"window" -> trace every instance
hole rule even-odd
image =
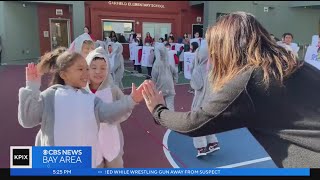
[[[128,43],[129,36],[134,25],[134,21],[126,20],[102,20],[103,34],[103,38],[106,39],[106,37],[109,37],[112,31],[115,31],[118,42],[123,43]]]
[[[216,21],[218,21],[221,16],[228,15],[230,13],[217,13],[216,16]]]

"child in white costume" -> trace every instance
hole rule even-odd
[[[137,103],[142,101],[141,88],[136,89],[133,84],[131,96],[126,96],[119,101],[109,104],[105,103],[93,94],[91,94],[82,88],[86,86],[89,77],[88,70],[88,66],[84,58],[78,53],[66,51],[57,58],[55,72],[53,76],[53,85],[41,93],[39,89],[40,88],[41,76],[38,72],[36,66],[31,62],[26,69],[26,86],[19,89],[18,119],[21,126],[27,128],[31,128],[41,124],[41,133],[39,133],[40,143],[41,146],[92,146],[92,167],[96,167],[96,153],[98,137],[98,130],[101,122],[105,122],[111,124],[119,121],[118,116],[132,110]]]
[[[105,41],[98,40],[95,42],[95,46],[96,48],[101,47],[105,49],[106,47],[105,48],[106,44]]]
[[[89,52],[95,49],[95,45],[93,41],[88,33],[83,33],[83,34],[77,37],[71,44],[69,48],[69,51],[74,52],[80,53],[84,58],[89,54]]]
[[[115,85],[117,85],[122,91],[124,87],[123,86],[122,81],[124,73],[124,64],[123,51],[123,47],[121,43],[117,42],[113,44],[116,46],[117,46],[116,51],[116,55],[114,61],[115,61],[114,64],[113,69],[111,69],[111,73],[112,71],[114,75],[114,81]]]
[[[314,66],[319,69],[320,69],[320,39],[319,35],[316,35],[312,36],[312,42],[310,46],[308,46],[305,56],[304,61]]]
[[[191,110],[196,111],[202,106],[206,98],[205,98],[207,93],[208,94],[210,90],[210,87],[208,87],[208,74],[207,69],[208,55],[208,51],[207,42],[203,39],[201,45],[196,51],[196,56],[194,61],[194,65],[191,78],[190,84],[195,93],[192,104]],[[220,149],[217,138],[216,137],[214,133],[210,135],[198,137],[193,137],[193,142],[196,149],[197,147],[197,153],[198,151],[197,157],[202,156]]]
[[[115,72],[121,65],[120,61],[118,59],[118,52],[119,46],[113,42],[109,42],[107,46],[107,56],[109,60],[110,66],[110,72],[112,76],[113,80],[115,80]]]
[[[118,86],[114,85],[110,72],[110,65],[108,59],[106,55],[106,51],[101,47],[100,47],[89,53],[86,59],[89,69],[90,78],[86,90],[94,94],[106,103],[111,103],[118,100],[123,98],[124,95]],[[98,145],[96,161],[98,167],[115,168],[123,168],[123,161],[122,157],[124,152],[123,151],[124,142],[123,135],[120,124],[118,123],[125,121],[130,115],[132,111],[130,109],[128,112],[120,115],[118,119],[117,123],[112,124],[104,123],[100,123],[100,126],[98,138]]]
[[[155,84],[158,91],[162,91],[168,109],[174,111],[174,102],[175,90],[174,86],[178,81],[178,74],[177,69],[173,68],[169,63],[168,58],[168,51],[164,45],[165,44],[159,43],[155,48],[155,55],[156,59],[153,65],[152,72],[152,80]]]

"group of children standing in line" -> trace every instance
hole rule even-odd
[[[40,146],[92,146],[92,167],[98,167],[119,168],[123,167],[123,152],[124,141],[120,123],[128,119],[134,107],[143,100],[142,91],[142,85],[137,88],[132,83],[132,90],[130,95],[124,95],[121,89],[124,69],[124,62],[122,54],[123,48],[120,43],[109,42],[106,48],[102,46],[95,48],[95,44],[88,33],[84,33],[74,40],[68,49],[61,47],[43,55],[37,65],[30,62],[26,68],[26,87],[19,88],[18,122],[25,128],[31,128],[40,125],[41,127],[35,139],[35,145]],[[154,48],[155,59],[152,71],[152,80],[156,85],[157,89],[163,93],[166,104],[169,109],[174,111],[174,102],[175,90],[174,86],[178,79],[178,72],[168,62],[168,53],[164,44],[160,43]],[[208,53],[206,47],[202,50],[201,46],[197,52],[199,57],[193,71],[194,76],[191,80],[191,85],[195,90],[195,96],[192,105],[192,109],[199,108],[205,99],[204,95],[208,89],[206,83],[206,74],[205,67]],[[219,148],[217,138],[214,135],[194,138],[194,143],[199,155],[204,155]],[[49,87],[45,91],[40,92],[41,78],[43,74],[51,74],[52,80]]]
[[[156,42],[154,38],[151,37],[149,32],[147,32],[146,37],[144,41],[141,39],[137,38],[137,37],[136,33],[132,30],[128,41],[131,45],[132,42],[138,46],[155,46],[155,44],[160,43],[165,44],[166,48],[170,48],[168,50],[172,49],[171,44],[175,42],[175,38],[172,32],[171,34],[170,32],[169,37],[166,33],[164,36],[165,38],[160,37],[158,42]],[[183,72],[183,57],[182,52],[189,52],[189,51],[193,52],[197,49],[198,45],[198,43],[192,42],[194,43],[190,43],[191,36],[186,33],[184,33],[183,37],[178,38],[177,43],[180,44],[184,44],[183,48],[179,49],[175,49],[179,58],[178,68],[178,72],[181,73]],[[138,72],[138,73],[142,73],[141,66],[139,63],[135,62],[137,60],[132,60],[134,65],[134,70]],[[198,31],[194,33],[194,38],[201,38]],[[148,75],[151,76],[151,72],[152,66],[150,69],[148,66]]]

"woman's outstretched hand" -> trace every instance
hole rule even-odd
[[[161,104],[165,105],[165,102],[161,91],[159,92],[155,87],[154,83],[150,80],[146,80],[143,84],[143,87],[142,94],[147,106],[148,110],[152,113],[157,104]]]
[[[40,83],[41,81],[41,75],[42,74],[38,73],[36,65],[33,63],[28,63],[28,66],[26,68],[26,81],[35,81]]]

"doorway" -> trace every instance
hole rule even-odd
[[[199,32],[199,37],[202,37],[203,39],[203,24],[192,24],[192,38],[194,38],[194,34],[197,32]]]
[[[157,23],[147,22],[143,22],[142,28],[143,27],[142,34],[142,38],[143,42],[146,36],[146,33],[149,32],[151,37],[155,39],[155,41],[158,41],[160,37],[165,38],[165,34],[167,34],[169,36],[170,31],[171,33],[171,23]]]
[[[51,18],[49,19],[50,27],[50,38],[51,50],[53,50],[60,46],[68,48],[68,47],[70,43],[70,20],[68,19],[57,19]]]

